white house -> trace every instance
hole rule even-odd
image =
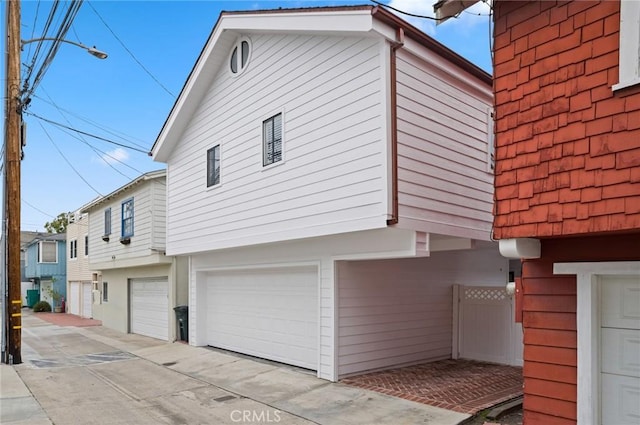
[[[72,213],[68,214],[68,223],[66,231],[67,239],[67,260],[66,265],[67,289],[66,308],[68,313],[87,318],[93,317],[92,309],[94,289],[97,289],[98,275],[89,268],[89,224],[88,215],[77,211]]]
[[[166,171],[162,170],[144,174],[113,192],[86,205],[81,212],[89,215],[89,267],[101,273],[101,280],[97,283],[99,304],[93,305],[93,317],[102,321],[102,325],[126,333],[134,333],[171,341],[178,339],[179,335],[173,307],[187,304],[188,289],[187,278],[187,259],[167,256],[165,250]]]
[[[492,89],[489,75],[402,20],[379,7],[361,6],[222,13],[152,149],[154,159],[167,164],[167,255],[190,256],[190,344],[227,349],[312,369],[321,377],[330,380],[365,371],[459,356],[518,364],[521,341],[511,319],[511,301],[504,290],[510,266],[490,240],[493,188],[491,122]]]

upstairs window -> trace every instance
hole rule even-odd
[[[232,50],[230,58],[230,69],[231,73],[235,75],[239,74],[244,71],[247,66],[249,61],[250,55],[251,46],[248,38],[241,38],[236,44]]]
[[[38,248],[38,263],[57,263],[57,242],[53,241],[40,241]]]
[[[220,184],[220,145],[217,145],[207,151],[207,187],[214,186]]]
[[[618,84],[614,85],[612,89],[616,90],[640,84],[640,2],[636,0],[622,0],[620,4],[620,38],[619,47],[619,77]]]
[[[107,208],[104,212],[104,231],[103,235],[107,236],[111,234],[111,208]]]
[[[127,238],[133,236],[134,230],[134,209],[133,198],[123,202],[121,207],[122,209],[122,215],[121,238]]]
[[[85,257],[89,255],[89,239],[88,235],[85,235],[84,238],[84,255]]]
[[[280,113],[264,121],[263,122],[263,166],[267,166],[273,164],[282,160],[282,114]]]
[[[76,241],[75,239],[70,241],[69,248],[70,252],[68,253],[70,254],[68,258],[73,259],[77,258],[77,239]]]

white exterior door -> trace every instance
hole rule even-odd
[[[600,378],[601,382],[600,389],[602,409],[602,425],[615,425],[638,424],[640,416],[640,276],[604,276],[601,282],[601,318],[600,341],[601,359]]]
[[[68,301],[67,299],[68,307],[69,314],[80,315],[80,282],[70,282],[70,292],[68,295]]]
[[[206,290],[206,306],[207,344],[213,346],[315,370],[318,366],[318,276],[316,267],[282,267],[209,273]]]
[[[86,282],[82,284],[82,312],[81,316],[87,318],[92,318],[92,291],[93,287],[92,283]]]
[[[158,277],[156,278],[142,278],[130,280],[130,306],[131,310],[130,323],[130,329],[131,333],[138,334],[160,339],[165,341],[169,339],[168,332],[169,317],[168,294],[168,281],[167,277]]]

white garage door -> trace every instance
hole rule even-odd
[[[318,366],[317,352],[318,348],[318,280],[316,267],[289,267],[216,273],[208,275],[207,290],[207,341],[209,345],[315,370]]]
[[[92,318],[92,291],[93,287],[92,283],[86,282],[82,284],[82,317],[88,318]]]
[[[637,425],[640,417],[640,352],[640,276],[635,277],[603,277],[601,289],[601,351],[602,355],[601,370],[602,425],[619,425],[632,424]]]
[[[67,299],[68,307],[69,314],[80,315],[80,282],[70,282],[70,292],[68,295],[68,301]]]
[[[159,277],[155,278],[147,278],[131,279],[130,283],[131,299],[130,303],[131,307],[131,333],[143,335],[164,340],[168,340],[168,319],[169,315],[168,298],[168,282],[167,277]]]

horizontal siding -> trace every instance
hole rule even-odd
[[[152,185],[150,181],[145,181],[119,194],[115,197],[89,210],[89,223],[90,263],[99,263],[112,261],[114,256],[118,260],[130,259],[148,256],[152,245],[152,210],[153,206],[151,193]],[[130,198],[134,199],[134,234],[129,245],[124,245],[119,242],[121,234],[121,208],[122,202]],[[108,242],[101,240],[104,233],[104,212],[107,208],[111,208],[111,234]]]
[[[66,272],[68,281],[83,281],[92,280],[92,274],[89,265],[89,258],[85,256],[85,237],[88,233],[89,221],[88,216],[83,216],[82,218],[68,224],[66,233],[67,235],[67,247],[66,251],[67,259],[67,270]],[[77,240],[77,258],[73,259],[69,258],[70,250],[70,240]]]
[[[487,135],[488,109],[492,103],[491,98],[473,94],[458,81],[407,52],[400,50],[398,54],[397,88],[398,142],[398,189],[400,225],[403,219],[425,232],[442,232],[461,237],[476,237],[482,233],[488,240],[492,217],[493,175],[487,172]]]
[[[524,391],[527,414],[538,414],[542,418],[553,418],[561,423],[565,421],[576,421],[576,410],[577,344],[576,321],[576,285],[575,276],[558,276],[553,274],[552,262],[526,261],[523,265],[523,315],[524,337]],[[555,423],[550,419],[545,419],[545,423]]]
[[[167,208],[166,203],[166,179],[152,181],[152,189],[151,210],[153,231],[152,236],[152,247],[155,249],[165,249],[166,245],[166,212]]]
[[[481,286],[486,285],[497,286],[505,284],[508,262],[493,248],[471,251],[433,253],[432,257],[392,260],[360,261],[337,262],[338,323],[338,375],[343,376],[366,371],[446,358],[450,358],[452,349],[452,284],[459,284]]]
[[[386,141],[384,136],[382,76],[379,40],[372,39],[264,34],[252,36],[252,54],[248,69],[233,79],[223,67],[218,73],[169,160],[167,244],[171,253],[183,253],[241,245],[244,238],[253,237],[274,241],[300,237],[323,226],[329,234],[334,223],[364,223],[363,219],[374,220],[384,227],[386,216],[386,174],[385,163]],[[262,167],[262,121],[278,112],[283,112],[283,162],[267,169]],[[221,143],[221,186],[206,188],[206,150]]]

